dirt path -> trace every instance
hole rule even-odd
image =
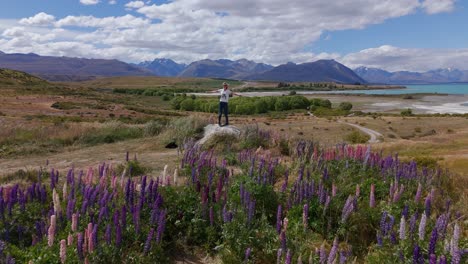
[[[377,143],[381,141],[377,138],[384,136],[382,134],[374,130],[364,127],[354,124],[341,121],[338,121],[338,123],[346,124],[354,127],[358,129],[364,133],[368,134],[370,137],[368,143]]]
[[[0,176],[15,172],[19,170],[33,170],[45,167],[47,159],[49,162],[49,168],[57,169],[62,171],[67,170],[73,166],[77,169],[86,169],[90,167],[96,167],[104,162],[115,166],[125,161],[126,151],[129,151],[132,160],[135,154],[142,165],[151,169],[150,174],[155,175],[161,172],[167,163],[171,171],[176,167],[178,158],[176,149],[165,149],[157,139],[145,138],[120,142],[112,144],[107,144],[54,154],[45,154],[41,156],[32,156],[19,159],[9,158],[11,159],[0,159]]]

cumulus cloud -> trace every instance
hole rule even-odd
[[[399,71],[403,70],[412,71],[426,71],[438,68],[449,68],[468,69],[468,48],[460,49],[433,49],[401,48],[388,45],[384,45],[379,47],[366,49],[355,53],[348,54],[339,59],[349,67],[355,68],[361,66],[380,68],[390,71]]]
[[[110,5],[114,5],[118,2],[115,0],[109,0],[108,4],[109,3]]]
[[[84,5],[95,5],[99,3],[101,1],[99,0],[80,0],[80,3]]]
[[[128,2],[125,6],[127,8],[132,9],[136,9],[141,8],[145,6],[145,3],[142,1],[130,1],[132,2]]]
[[[429,14],[433,14],[453,11],[455,7],[455,0],[424,0],[421,5],[421,6],[425,11],[425,12]]]
[[[429,14],[451,11],[455,1],[443,0],[394,0],[390,1],[368,0],[319,1],[305,0],[296,0],[291,4],[285,4],[284,0],[175,0],[160,4],[153,4],[149,1],[133,1],[127,0],[124,8],[129,9],[138,14],[112,17],[78,16],[68,16],[59,19],[44,13],[20,20],[20,24],[9,24],[6,28],[0,20],[0,50],[7,52],[33,52],[46,55],[55,55],[103,58],[116,58],[126,61],[137,62],[158,57],[165,57],[186,63],[202,59],[239,59],[244,58],[276,65],[290,61],[298,63],[323,59],[334,59],[352,67],[361,65],[384,68],[389,70],[398,69],[416,70],[447,66],[454,61],[459,61],[460,68],[468,69],[461,60],[468,61],[463,55],[466,51],[407,49],[390,46],[376,47],[345,55],[334,53],[313,53],[306,48],[320,38],[324,32],[353,29],[360,29],[391,19],[423,11]],[[80,0],[89,4],[98,4],[98,0]],[[454,54],[462,55],[459,60]]]
[[[24,18],[19,21],[20,24],[32,26],[46,26],[50,25],[55,21],[55,17],[46,13],[42,12],[41,12],[33,16],[28,18]]]
[[[112,28],[116,29],[125,28],[139,27],[148,26],[150,23],[150,21],[146,19],[135,17],[131,15],[127,14],[128,15],[117,17],[113,17],[97,18],[93,16],[68,16],[59,20],[54,24],[58,27],[72,26],[81,27],[108,28]]]

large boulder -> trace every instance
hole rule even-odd
[[[234,126],[220,126],[216,124],[210,124],[204,127],[204,137],[197,142],[197,144],[202,145],[212,138],[216,136],[222,136],[226,135],[233,136],[238,138],[241,134],[241,130],[238,128]]]

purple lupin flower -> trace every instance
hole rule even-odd
[[[350,195],[347,200],[343,208],[342,212],[342,216],[341,221],[344,223],[349,216],[353,211],[354,209],[354,205],[353,200],[354,202],[354,197],[351,195]]]
[[[116,232],[115,240],[115,244],[118,246],[120,246],[122,242],[122,230],[120,225],[117,221],[117,225],[115,227],[115,234]]]
[[[436,245],[438,237],[438,235],[437,228],[434,228],[432,232],[429,244],[428,253],[431,254],[435,254]]]
[[[400,240],[405,240],[406,238],[406,223],[405,218],[406,217],[402,216],[400,221],[399,236]]]
[[[210,206],[209,211],[209,217],[210,225],[213,226],[214,224],[214,213],[213,208],[214,207]]]
[[[290,250],[291,249],[288,249],[286,255],[285,264],[291,264],[292,258],[292,254]]]
[[[337,237],[335,237],[332,248],[331,249],[329,254],[327,263],[330,264],[334,263],[334,261],[336,257],[338,249],[338,241]]]
[[[420,249],[419,245],[416,244],[413,251],[413,263],[416,264],[422,263],[421,262],[421,256]]]
[[[250,257],[251,252],[251,248],[250,247],[246,249],[245,254],[245,258],[244,262],[247,263],[248,263],[248,261]]]
[[[458,224],[459,223],[456,223],[453,230],[453,235],[450,247],[450,251],[452,258],[457,257],[459,249],[458,245],[461,231],[460,233],[460,228]],[[453,263],[453,260],[452,261]]]
[[[327,260],[327,254],[325,249],[325,245],[323,242],[320,248],[320,252],[319,254],[320,256],[320,260],[319,260],[321,264],[324,264]]]
[[[424,240],[426,224],[427,218],[426,214],[422,214],[421,220],[420,221],[418,233],[419,235],[419,240]]]
[[[282,218],[282,208],[281,204],[279,204],[277,210],[277,218],[276,229],[278,234],[282,233],[281,232]]]
[[[441,255],[443,256],[440,256],[438,264],[446,264],[447,263],[445,255]]]
[[[370,193],[370,197],[369,206],[372,208],[376,207],[375,206],[375,185],[373,184],[371,184]]]
[[[427,216],[428,217],[430,216],[431,208],[431,196],[432,195],[428,194],[425,200],[425,213]]]
[[[279,248],[277,252],[277,264],[280,264],[281,263],[283,251],[282,248]]]
[[[307,229],[308,223],[309,206],[307,203],[305,205],[304,203],[303,212],[303,223],[304,229]]]
[[[166,210],[163,210],[160,215],[159,218],[157,232],[156,238],[156,242],[159,243],[162,241],[163,233],[165,228],[166,218]]]
[[[282,230],[280,235],[280,239],[281,247],[283,251],[286,251],[287,247],[287,240],[285,230]]]
[[[434,254],[430,254],[429,259],[429,264],[437,264],[437,256]]]
[[[77,249],[78,255],[81,261],[82,260],[84,259],[83,246],[84,238],[83,240],[83,235],[80,231],[80,233],[78,233],[77,238]]]
[[[111,243],[111,226],[108,224],[107,223],[105,234],[105,238],[107,245],[110,245]]]
[[[149,251],[151,247],[151,243],[154,233],[154,228],[151,228],[148,234],[147,238],[145,242],[144,248],[144,252],[146,255]]]

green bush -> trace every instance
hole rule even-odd
[[[353,131],[345,136],[345,140],[351,143],[356,144],[362,144],[367,143],[370,138],[370,136],[366,134],[360,132],[356,130]]]
[[[353,105],[351,103],[347,102],[342,102],[341,104],[340,102],[339,109],[347,111],[350,111],[353,107]]]
[[[149,136],[149,137],[158,135],[162,132],[165,127],[165,124],[162,122],[157,120],[153,120],[145,124],[145,126],[143,130],[144,136]]]
[[[413,114],[412,109],[408,108],[409,109],[406,109],[400,112],[402,113],[399,113],[403,116],[412,116]]]

